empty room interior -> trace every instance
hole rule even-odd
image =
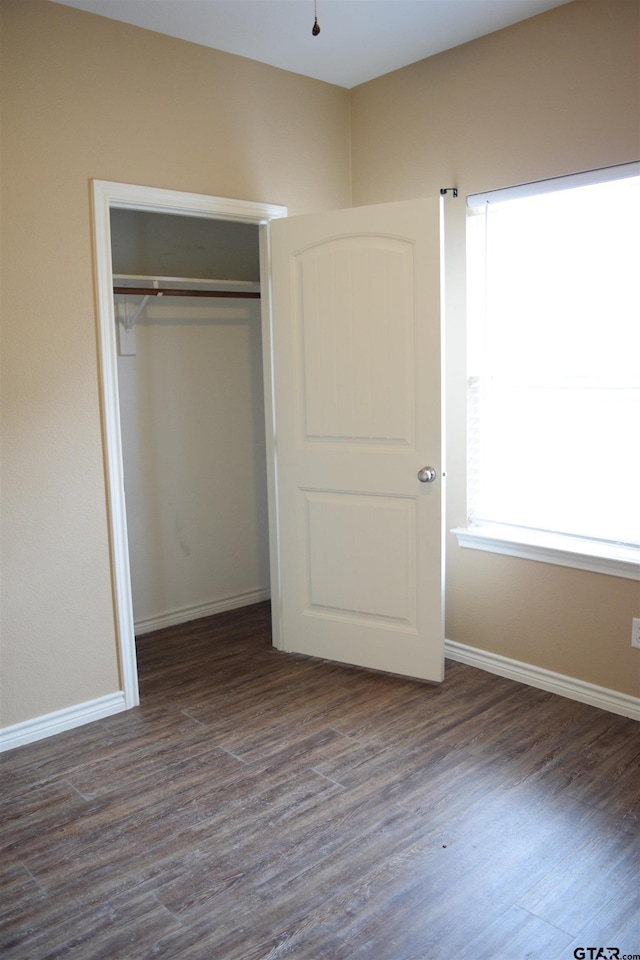
[[[581,380],[565,446],[579,451],[578,478],[564,494],[558,462],[541,460],[542,437],[564,416],[571,379],[535,382],[530,396],[552,398],[536,432],[515,405],[542,358],[563,356],[556,321],[547,319],[542,267],[521,296],[529,320],[516,354],[527,358],[496,420],[509,432],[477,485],[476,412],[489,416],[470,371],[482,337],[474,326],[472,238],[487,256],[495,213],[522,185],[634,183],[640,175],[640,0],[572,0],[358,83],[331,82],[113,18],[60,0],[4,0],[0,6],[2,57],[2,580],[0,686],[1,793],[0,944],[11,960],[69,957],[344,960],[554,960],[640,956],[640,561],[638,492],[630,476],[638,448],[637,301],[613,308],[626,267],[606,271],[612,294],[590,326],[579,308],[561,367],[590,352],[606,370],[611,425],[601,438]],[[546,525],[492,516],[510,491],[479,499],[492,469],[504,471],[523,450],[529,505],[567,500],[579,518],[615,501],[618,517],[567,531]],[[554,226],[545,222],[550,257],[566,277],[570,256],[552,246]],[[637,261],[637,225],[616,263]],[[597,299],[581,254],[585,301]],[[332,23],[319,0],[320,42]]]

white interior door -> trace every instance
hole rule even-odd
[[[440,200],[434,198],[282,219],[271,223],[273,296],[273,346],[278,528],[281,593],[281,645],[283,649],[440,682],[443,677],[441,331],[440,276]],[[435,479],[417,478],[424,467],[433,467]]]

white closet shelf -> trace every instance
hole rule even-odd
[[[253,281],[151,276],[145,275],[113,274],[114,295],[145,296],[177,296],[239,298],[256,299],[260,297],[260,283]]]

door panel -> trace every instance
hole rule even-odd
[[[443,677],[443,648],[441,530],[442,486],[440,377],[439,200],[423,200],[279,220],[272,223],[273,342],[282,641],[284,649],[438,681]],[[420,483],[416,473],[428,463],[438,470],[433,483]]]
[[[413,249],[410,243],[392,238],[355,237],[324,242],[308,249],[295,258],[296,296],[294,311],[300,325],[302,382],[305,416],[304,439],[392,442],[411,443],[413,439],[414,377],[412,352],[413,330],[413,305],[408,294],[403,295],[411,276]]]
[[[395,623],[415,626],[415,565],[412,561],[415,551],[415,505],[411,500],[386,497],[326,492],[303,491],[307,515],[308,568],[307,573],[308,594],[306,608],[318,613],[344,615],[375,620],[382,618]]]

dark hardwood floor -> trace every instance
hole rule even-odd
[[[617,947],[620,955],[640,955],[640,726],[635,722],[452,662],[440,687],[280,653],[270,647],[268,605],[262,604],[147,635],[138,642],[142,707],[3,755],[0,861],[2,891],[0,951],[5,960],[177,958],[195,960],[549,960],[598,955],[573,951],[581,947]]]

